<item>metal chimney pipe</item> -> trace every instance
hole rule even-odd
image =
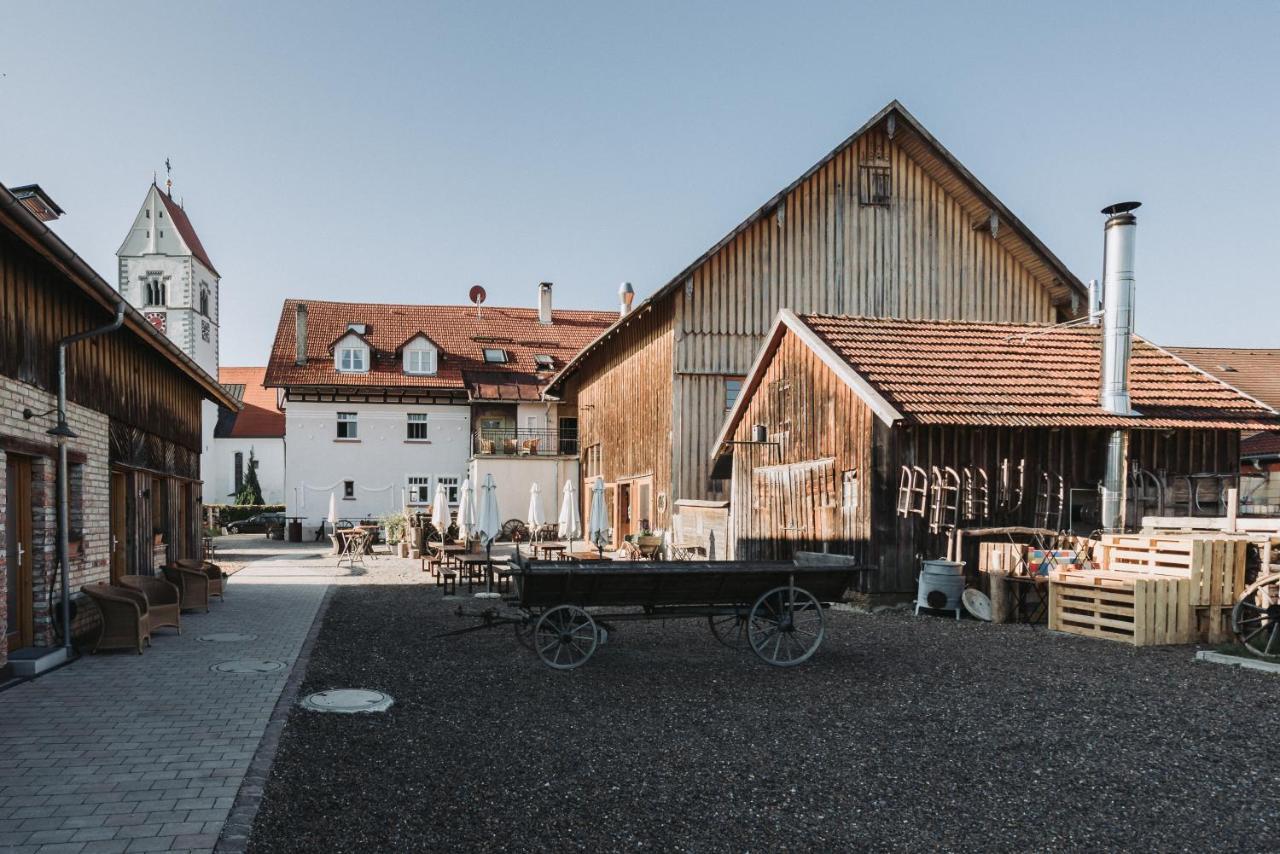
[[[1102,212],[1109,217],[1105,225],[1101,372],[1099,402],[1103,409],[1113,414],[1132,415],[1129,388],[1129,371],[1132,343],[1135,287],[1134,262],[1136,217],[1130,212],[1141,205],[1137,202],[1124,202],[1104,208]]]
[[[552,292],[553,284],[550,282],[541,282],[539,285],[539,302],[538,306],[539,318],[539,323],[545,325],[549,325],[553,323],[552,312]]]
[[[1102,309],[1101,304],[1102,300],[1100,283],[1095,279],[1091,279],[1088,283],[1087,290],[1088,290],[1087,297],[1088,302],[1087,309],[1088,324],[1092,326],[1096,326],[1100,323],[1102,315]]]
[[[621,317],[627,315],[631,310],[635,294],[634,288],[630,282],[623,282],[620,286],[618,292],[620,300],[619,315]]]
[[[307,331],[308,309],[306,303],[298,303],[296,310],[296,357],[295,364],[300,365],[305,365],[307,361]]]

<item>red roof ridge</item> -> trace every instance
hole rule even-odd
[[[210,259],[201,241],[183,207],[173,200],[170,195],[153,183],[172,221],[194,256],[202,262],[214,276],[220,276]]]

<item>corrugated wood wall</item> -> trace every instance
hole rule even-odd
[[[766,426],[768,444],[737,444],[734,449],[732,515],[735,556],[740,559],[788,558],[799,549],[864,555],[869,535],[869,515],[872,413],[861,400],[806,347],[789,334],[782,341],[734,436],[736,442],[749,442],[753,424]]]
[[[564,400],[577,408],[584,506],[590,495],[585,485],[589,449],[600,444],[604,479],[611,484],[624,478],[652,475],[654,512],[651,525],[669,529],[673,503],[670,496],[673,418],[671,308],[660,306],[637,318],[617,339],[604,358],[594,359],[568,383]],[[583,521],[588,519],[584,508]]]

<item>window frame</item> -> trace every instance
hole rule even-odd
[[[406,414],[406,442],[430,442],[430,420],[429,413],[421,413],[411,412]],[[418,436],[413,435],[415,426],[420,426],[422,435]]]
[[[428,345],[407,348],[404,352],[403,369],[406,374],[426,376],[437,374],[437,361],[438,357],[436,348]],[[415,357],[427,357],[427,369],[416,369],[410,364]]]
[[[550,371],[555,370],[555,359],[551,354],[539,353],[534,356],[535,365],[538,370]]]
[[[343,500],[355,500],[355,481],[350,479],[343,480]]]
[[[723,387],[725,403],[724,408],[726,412],[731,411],[740,397],[745,380],[745,378],[736,376],[724,377]],[[730,391],[730,386],[736,386],[731,396]]]
[[[443,483],[446,489],[446,495],[447,503],[451,506],[458,506],[460,498],[461,478],[456,475],[436,475],[434,487]],[[432,493],[434,497],[435,488],[433,488]]]
[[[434,496],[434,490],[433,475],[407,475],[405,480],[407,495],[406,503],[412,506],[430,506]],[[414,491],[425,486],[425,500],[413,500]]]
[[[484,362],[488,364],[508,364],[511,360],[508,352],[505,348],[489,347],[482,348]],[[491,354],[497,354],[498,358],[491,358]]]
[[[359,441],[359,421],[358,412],[336,412],[336,420],[335,441]]]
[[[367,373],[369,369],[368,364],[369,360],[368,348],[361,345],[346,345],[339,347],[335,366],[336,370],[343,373]],[[349,355],[353,357],[350,360],[351,366],[344,366],[344,362]],[[359,355],[360,367],[354,367],[356,361],[355,354]]]

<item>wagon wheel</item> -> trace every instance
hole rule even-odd
[[[543,662],[552,668],[566,670],[575,668],[585,663],[595,651],[600,634],[593,619],[584,609],[574,605],[559,605],[544,613],[535,626],[533,637],[534,647]]]
[[[501,541],[511,542],[528,541],[528,532],[526,524],[522,520],[512,518],[503,523],[500,529],[498,539]]]
[[[1233,631],[1241,643],[1254,653],[1266,657],[1280,657],[1280,574],[1270,574],[1258,579],[1244,591],[1232,612],[1231,622]]]
[[[514,633],[519,644],[530,651],[534,651],[534,646],[533,639],[537,622],[530,614],[522,621],[513,623]]]
[[[747,635],[750,646],[761,659],[774,666],[786,667],[798,665],[811,657],[821,643],[825,633],[825,619],[821,605],[814,596],[802,588],[785,586],[768,591],[757,600],[751,610],[747,626]]]
[[[718,641],[727,647],[737,650],[745,649],[749,646],[747,634],[747,616],[736,613],[730,614],[714,614],[708,616],[708,624],[712,633]]]

